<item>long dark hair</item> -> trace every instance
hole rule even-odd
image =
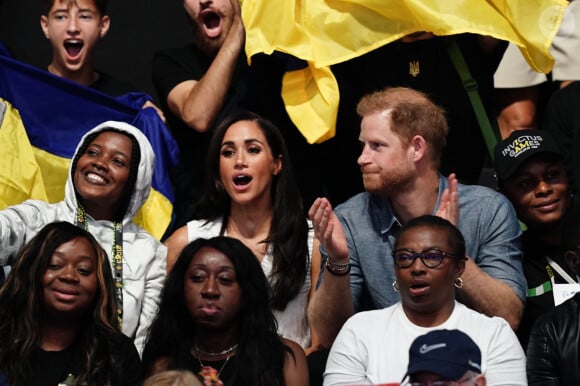
[[[120,367],[122,362],[117,348],[120,332],[116,311],[115,286],[107,254],[99,245],[92,235],[80,228],[66,222],[56,222],[47,225],[32,239],[22,249],[10,274],[0,290],[0,368],[13,386],[23,385],[30,371],[32,354],[40,346],[43,294],[43,278],[51,258],[58,247],[67,242],[80,237],[86,239],[92,246],[97,256],[96,272],[97,276],[97,291],[93,304],[79,323],[82,327],[79,339],[82,356],[82,365],[77,380],[79,384],[87,383],[93,385],[121,385]]]
[[[128,132],[112,128],[104,128],[103,130],[97,131],[86,136],[83,143],[81,144],[73,158],[70,178],[74,180],[74,176],[79,158],[85,153],[88,147],[96,137],[105,132],[114,132],[128,137],[131,141],[132,146],[131,151],[131,162],[129,172],[120,206],[118,211],[112,221],[122,221],[129,207],[130,201],[134,191],[137,178],[141,154],[139,143],[135,137]],[[77,201],[82,204],[82,198],[75,187],[75,193],[77,197]]]
[[[300,194],[291,169],[291,165],[287,148],[283,138],[277,127],[271,122],[254,113],[246,111],[240,111],[220,123],[213,135],[208,148],[206,187],[205,192],[197,208],[196,218],[212,220],[223,216],[223,228],[227,225],[230,209],[231,200],[224,188],[220,178],[219,166],[222,142],[228,128],[238,121],[248,121],[255,122],[263,133],[272,152],[273,157],[282,159],[283,166],[279,174],[273,176],[272,189],[273,210],[271,227],[268,238],[262,242],[272,244],[273,256],[273,263],[271,283],[271,302],[273,308],[277,310],[284,310],[289,302],[298,294],[306,278],[307,271],[308,247],[308,227]]]
[[[286,351],[291,353],[290,349],[282,343],[277,333],[277,325],[269,304],[268,283],[260,265],[252,252],[239,240],[222,236],[209,239],[197,239],[186,246],[181,253],[165,284],[162,294],[158,313],[151,327],[143,355],[144,370],[150,371],[156,359],[167,358],[169,369],[188,368],[191,363],[191,351],[197,331],[196,324],[186,306],[184,295],[185,274],[194,255],[202,248],[211,248],[222,252],[232,262],[242,294],[242,306],[237,319],[240,339],[237,354],[237,384],[263,386],[284,385],[283,370]]]

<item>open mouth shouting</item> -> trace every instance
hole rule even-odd
[[[219,37],[222,31],[222,27],[221,18],[217,13],[212,10],[204,10],[201,14],[201,19],[204,31],[209,38],[215,38]]]
[[[81,53],[84,43],[82,40],[76,39],[69,39],[64,42],[64,47],[66,52],[69,59],[73,60],[78,59]]]

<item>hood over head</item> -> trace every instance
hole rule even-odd
[[[81,139],[76,149],[69,169],[69,173],[65,190],[65,200],[69,206],[75,209],[78,207],[78,199],[76,190],[74,184],[74,174],[79,157],[89,144],[88,142],[96,137],[98,133],[110,130],[127,134],[134,139],[139,146],[139,151],[140,155],[138,164],[132,161],[129,182],[131,179],[131,174],[135,172],[132,168],[136,167],[136,173],[134,187],[126,205],[122,221],[123,225],[131,222],[149,196],[154,168],[155,155],[151,145],[146,137],[139,129],[132,125],[124,122],[112,121],[107,121],[98,125],[86,133]]]

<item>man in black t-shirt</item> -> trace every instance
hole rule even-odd
[[[181,165],[171,172],[175,195],[174,212],[176,217],[167,234],[190,219],[195,203],[201,197],[206,151],[213,128],[223,118],[237,108],[246,88],[244,80],[247,76],[248,68],[243,49],[245,42],[245,31],[241,17],[240,6],[238,0],[217,0],[212,2],[184,1],[184,7],[190,21],[194,39],[193,44],[163,51],[156,54],[153,60],[153,80],[163,109],[167,115],[167,122],[180,147]]]

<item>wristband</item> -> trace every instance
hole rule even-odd
[[[332,274],[337,276],[341,276],[345,275],[349,273],[351,268],[349,260],[346,261],[348,262],[342,263],[337,263],[329,257],[326,260],[326,265],[325,263],[326,270]]]

